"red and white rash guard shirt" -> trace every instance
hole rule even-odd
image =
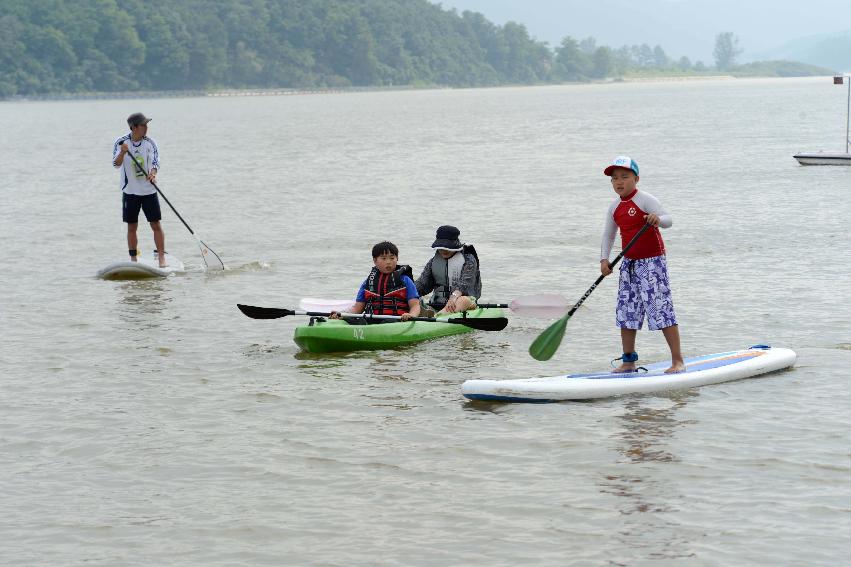
[[[672,226],[671,216],[663,209],[661,203],[650,194],[637,189],[627,198],[618,197],[610,206],[607,213],[601,248],[601,259],[609,259],[616,234],[620,230],[623,248],[625,247],[645,223],[644,216],[652,213],[657,215],[660,219],[659,227],[668,228]],[[624,256],[631,259],[640,259],[658,256],[665,254],[664,244],[658,227],[650,227]]]

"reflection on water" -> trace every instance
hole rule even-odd
[[[691,422],[676,419],[675,414],[677,410],[685,405],[690,397],[699,396],[695,390],[678,394],[676,398],[672,398],[673,404],[666,408],[654,408],[646,407],[646,403],[641,400],[630,400],[625,405],[627,411],[620,417],[624,424],[624,428],[618,435],[625,443],[617,449],[633,463],[637,463],[654,461],[659,462],[675,462],[679,459],[665,449],[665,444],[672,436],[675,429]]]
[[[242,349],[242,355],[248,358],[267,358],[271,357],[274,358],[281,355],[287,351],[283,346],[276,344],[252,344]]]
[[[660,480],[668,475],[659,474],[658,467],[678,466],[680,458],[669,450],[676,430],[694,422],[676,418],[676,412],[699,394],[695,391],[674,393],[671,397],[641,398],[627,401],[624,405],[625,411],[620,417],[623,428],[612,436],[618,440],[616,450],[626,458],[617,462],[618,474],[606,474],[600,484],[602,493],[617,496],[620,515],[636,519],[626,521],[617,535],[624,545],[634,549],[639,557],[641,549],[648,549],[647,559],[680,559],[694,556],[689,540],[681,533],[680,526],[670,520],[670,513],[677,513],[686,497],[677,490],[677,484]],[[650,407],[658,403],[671,404],[664,407]]]
[[[159,279],[124,281],[117,286],[118,296],[118,316],[124,322],[142,329],[155,329],[160,327],[165,319],[165,315],[173,299],[167,292],[167,280]]]
[[[299,350],[293,356],[296,360],[303,361],[315,361],[320,363],[332,360],[337,361],[338,365],[343,365],[346,360],[371,359],[375,358],[377,351],[332,352],[328,353],[312,353]],[[313,365],[308,364],[301,364],[299,368],[308,368]]]
[[[471,352],[478,353],[481,346],[481,342],[477,333],[468,333],[447,337],[443,341],[448,347],[451,342],[452,349],[464,352]]]
[[[512,404],[503,402],[494,402],[478,400],[467,400],[462,405],[462,410],[470,412],[478,412],[498,414],[511,411]]]

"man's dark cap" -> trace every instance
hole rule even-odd
[[[135,126],[146,124],[152,120],[151,118],[147,118],[143,113],[135,113],[128,116],[127,121],[128,125],[132,127]]]

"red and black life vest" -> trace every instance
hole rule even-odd
[[[384,274],[373,266],[364,286],[365,313],[385,315],[401,315],[409,311],[406,285],[401,277],[406,276],[412,279],[412,268],[407,265],[402,265],[389,274]]]

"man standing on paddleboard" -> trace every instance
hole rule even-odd
[[[131,261],[137,261],[138,249],[137,229],[139,212],[143,211],[152,229],[160,269],[166,267],[164,235],[161,225],[161,212],[157,192],[154,185],[160,165],[158,147],[154,140],[147,137],[148,123],[152,120],[141,113],[133,113],[126,119],[131,132],[121,136],[114,141],[112,166],[120,170],[120,186],[122,193],[123,220],[127,225],[127,242]],[[129,152],[132,157],[125,158]]]
[[[620,231],[624,248],[624,258],[621,264],[616,317],[617,326],[621,329],[623,353],[619,358],[623,362],[614,372],[635,372],[638,358],[635,348],[637,331],[641,328],[646,315],[649,330],[662,330],[671,352],[671,365],[665,372],[678,372],[686,369],[681,352],[679,331],[670,291],[664,244],[659,229],[672,227],[672,219],[657,199],[648,193],[638,190],[639,172],[638,163],[626,156],[618,156],[603,172],[610,177],[612,186],[618,196],[609,207],[602,239],[600,269],[604,277],[612,273],[609,258],[617,232]],[[645,224],[650,226],[631,247],[626,246]]]

